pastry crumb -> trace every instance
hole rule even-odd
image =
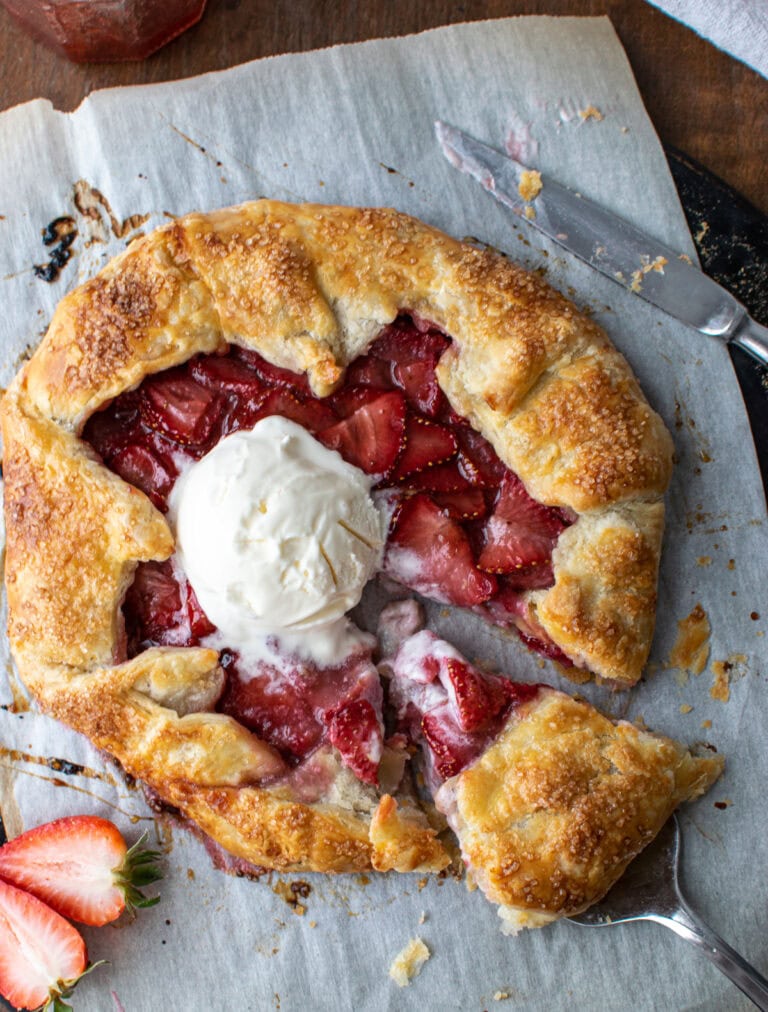
[[[592,104],[579,111],[578,115],[582,121],[586,121],[592,119],[599,122],[604,119],[602,112]]]
[[[642,290],[642,280],[644,276],[652,272],[664,274],[664,267],[669,261],[664,257],[659,255],[652,262],[648,257],[644,257],[640,267],[632,273],[631,277],[630,290],[639,294]]]
[[[309,921],[309,927],[314,929],[315,928],[317,927],[317,922],[313,920]]]
[[[536,213],[533,207],[528,206],[524,210],[523,214],[526,219],[530,221],[535,220],[536,216]]]
[[[390,966],[389,975],[400,987],[408,986],[412,978],[419,974],[423,966],[430,957],[431,953],[421,938],[413,938],[395,958]]]
[[[418,880],[417,884],[417,888],[420,893],[427,885],[428,883],[428,877],[424,876]]]
[[[426,911],[422,911],[419,918],[418,923],[419,925],[423,925],[426,921],[427,917]]]
[[[706,719],[701,722],[701,729],[710,729],[712,726],[712,722],[710,719]]]
[[[693,263],[689,255],[683,253],[678,255],[678,259],[692,266]]]
[[[669,666],[687,671],[695,675],[701,674],[708,660],[710,647],[709,640],[711,629],[707,614],[699,603],[694,608],[688,616],[678,621],[678,634],[669,659]]]
[[[678,711],[682,714],[687,714],[693,711],[693,706],[689,704],[681,704]]]
[[[629,127],[625,126],[621,126],[621,133],[623,134],[627,134],[630,132]]]
[[[699,566],[708,566],[712,564],[712,560],[710,556],[701,556],[697,558],[697,562]]]
[[[526,170],[521,173],[520,180],[518,187],[518,193],[524,200],[530,202],[536,199],[543,187],[540,172],[535,170]]]
[[[507,1000],[510,996],[508,992],[499,990],[499,991],[495,992],[493,996],[493,1000],[498,1002],[499,1001]]]

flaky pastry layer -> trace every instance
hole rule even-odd
[[[513,711],[502,733],[474,764],[442,785],[434,799],[459,839],[462,855],[473,878],[491,901],[501,905],[501,914],[510,929],[539,926],[557,918],[579,913],[603,897],[620,877],[629,863],[654,838],[678,804],[703,794],[719,776],[724,765],[720,756],[695,757],[680,744],[622,721],[615,723],[587,704],[550,688],[542,688],[536,697]]]
[[[8,541],[6,557],[10,642],[22,676],[45,708],[85,733],[230,849],[248,860],[277,867],[346,870],[367,866],[439,868],[448,860],[431,831],[412,811],[393,809],[386,797],[361,814],[351,801],[326,808],[289,802],[257,784],[266,758],[264,744],[225,717],[186,706],[186,693],[207,696],[194,676],[168,697],[156,688],[176,671],[202,664],[210,687],[216,662],[187,650],[172,662],[163,653],[121,664],[125,652],[120,604],[139,561],[168,558],[174,542],[166,521],[143,494],[109,472],[79,437],[90,414],[149,375],[233,343],[254,349],[276,365],[307,373],[314,393],[327,396],[341,381],[346,367],[403,310],[435,323],[454,340],[438,367],[438,378],[454,408],[471,419],[537,500],[572,510],[578,517],[555,548],[553,588],[528,594],[531,616],[576,663],[620,684],[638,679],[651,642],[663,516],[662,497],[670,476],[671,441],[659,417],[648,407],[627,364],[597,325],[546,284],[495,254],[475,249],[393,210],[289,205],[265,200],[209,214],[189,214],[137,241],[96,276],[62,299],[41,346],[15,379],[1,404]],[[154,670],[125,687],[142,664]],[[195,755],[189,766],[177,757]]]

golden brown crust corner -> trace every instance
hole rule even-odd
[[[675,741],[643,731],[626,722],[614,723],[587,704],[551,689],[546,689],[512,715],[498,740],[470,767],[443,785],[435,799],[459,838],[463,856],[471,872],[490,900],[504,905],[520,927],[579,912],[602,897],[636,855],[650,842],[679,803],[705,793],[724,768],[721,757],[696,758]]]
[[[278,365],[307,372],[316,394],[329,394],[341,379],[344,369],[403,308],[433,321],[455,339],[438,372],[453,407],[470,417],[538,499],[573,509],[580,517],[564,536],[555,558],[555,587],[529,598],[538,620],[575,660],[610,678],[635,681],[650,643],[661,515],[660,499],[669,476],[670,438],[642,397],[627,365],[597,326],[543,282],[498,256],[472,248],[393,210],[291,205],[262,201],[205,215],[188,215],[139,240],[95,277],[62,299],[40,348],[15,380],[0,408],[4,439],[9,623],[12,648],[22,675],[47,708],[96,740],[219,838],[247,836],[247,820],[278,805],[250,787],[209,782],[200,796],[142,758],[143,740],[134,727],[160,727],[191,747],[224,734],[225,725],[198,714],[177,714],[151,699],[158,685],[118,693],[120,718],[110,732],[107,666],[120,658],[123,634],[118,607],[138,561],[167,558],[173,547],[167,523],[143,495],[107,471],[77,437],[90,413],[145,377],[232,341],[254,348]],[[626,547],[610,574],[593,573],[589,594],[578,589],[579,567],[590,569],[600,518],[619,508],[630,530],[642,533],[642,545]],[[379,812],[375,820],[376,844],[368,839],[369,816],[340,820],[350,840],[349,868],[373,859],[387,865],[387,829],[405,832]],[[298,858],[298,833],[286,835],[286,860],[292,867],[319,868],[332,860],[326,857]],[[630,608],[639,635],[632,651],[627,647],[627,576],[634,590]],[[264,843],[236,845],[249,860]],[[231,739],[232,749],[251,755],[242,739]],[[656,519],[646,524],[642,512],[650,508]]]

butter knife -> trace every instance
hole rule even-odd
[[[534,196],[539,181],[525,166],[446,123],[437,120],[435,130],[444,155],[453,166],[476,179],[489,193],[531,225],[600,272],[678,320],[705,335],[738,346],[763,365],[768,365],[768,329],[752,319],[744,307],[727,291],[693,265],[689,259],[647,235],[624,220],[548,177],[541,175],[541,190]]]

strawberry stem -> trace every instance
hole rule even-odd
[[[140,889],[161,879],[164,875],[158,866],[158,862],[162,856],[161,852],[143,848],[147,835],[146,831],[127,852],[121,868],[116,872],[116,884],[123,890],[127,908],[131,910],[151,907],[159,902],[160,897],[146,897]]]
[[[68,980],[58,980],[55,988],[51,988],[47,1001],[36,1009],[35,1012],[71,1012],[72,1006],[65,1000],[71,996],[75,987],[80,980],[101,965],[106,965],[107,961],[101,959],[95,963],[89,964],[83,972],[76,977]]]

